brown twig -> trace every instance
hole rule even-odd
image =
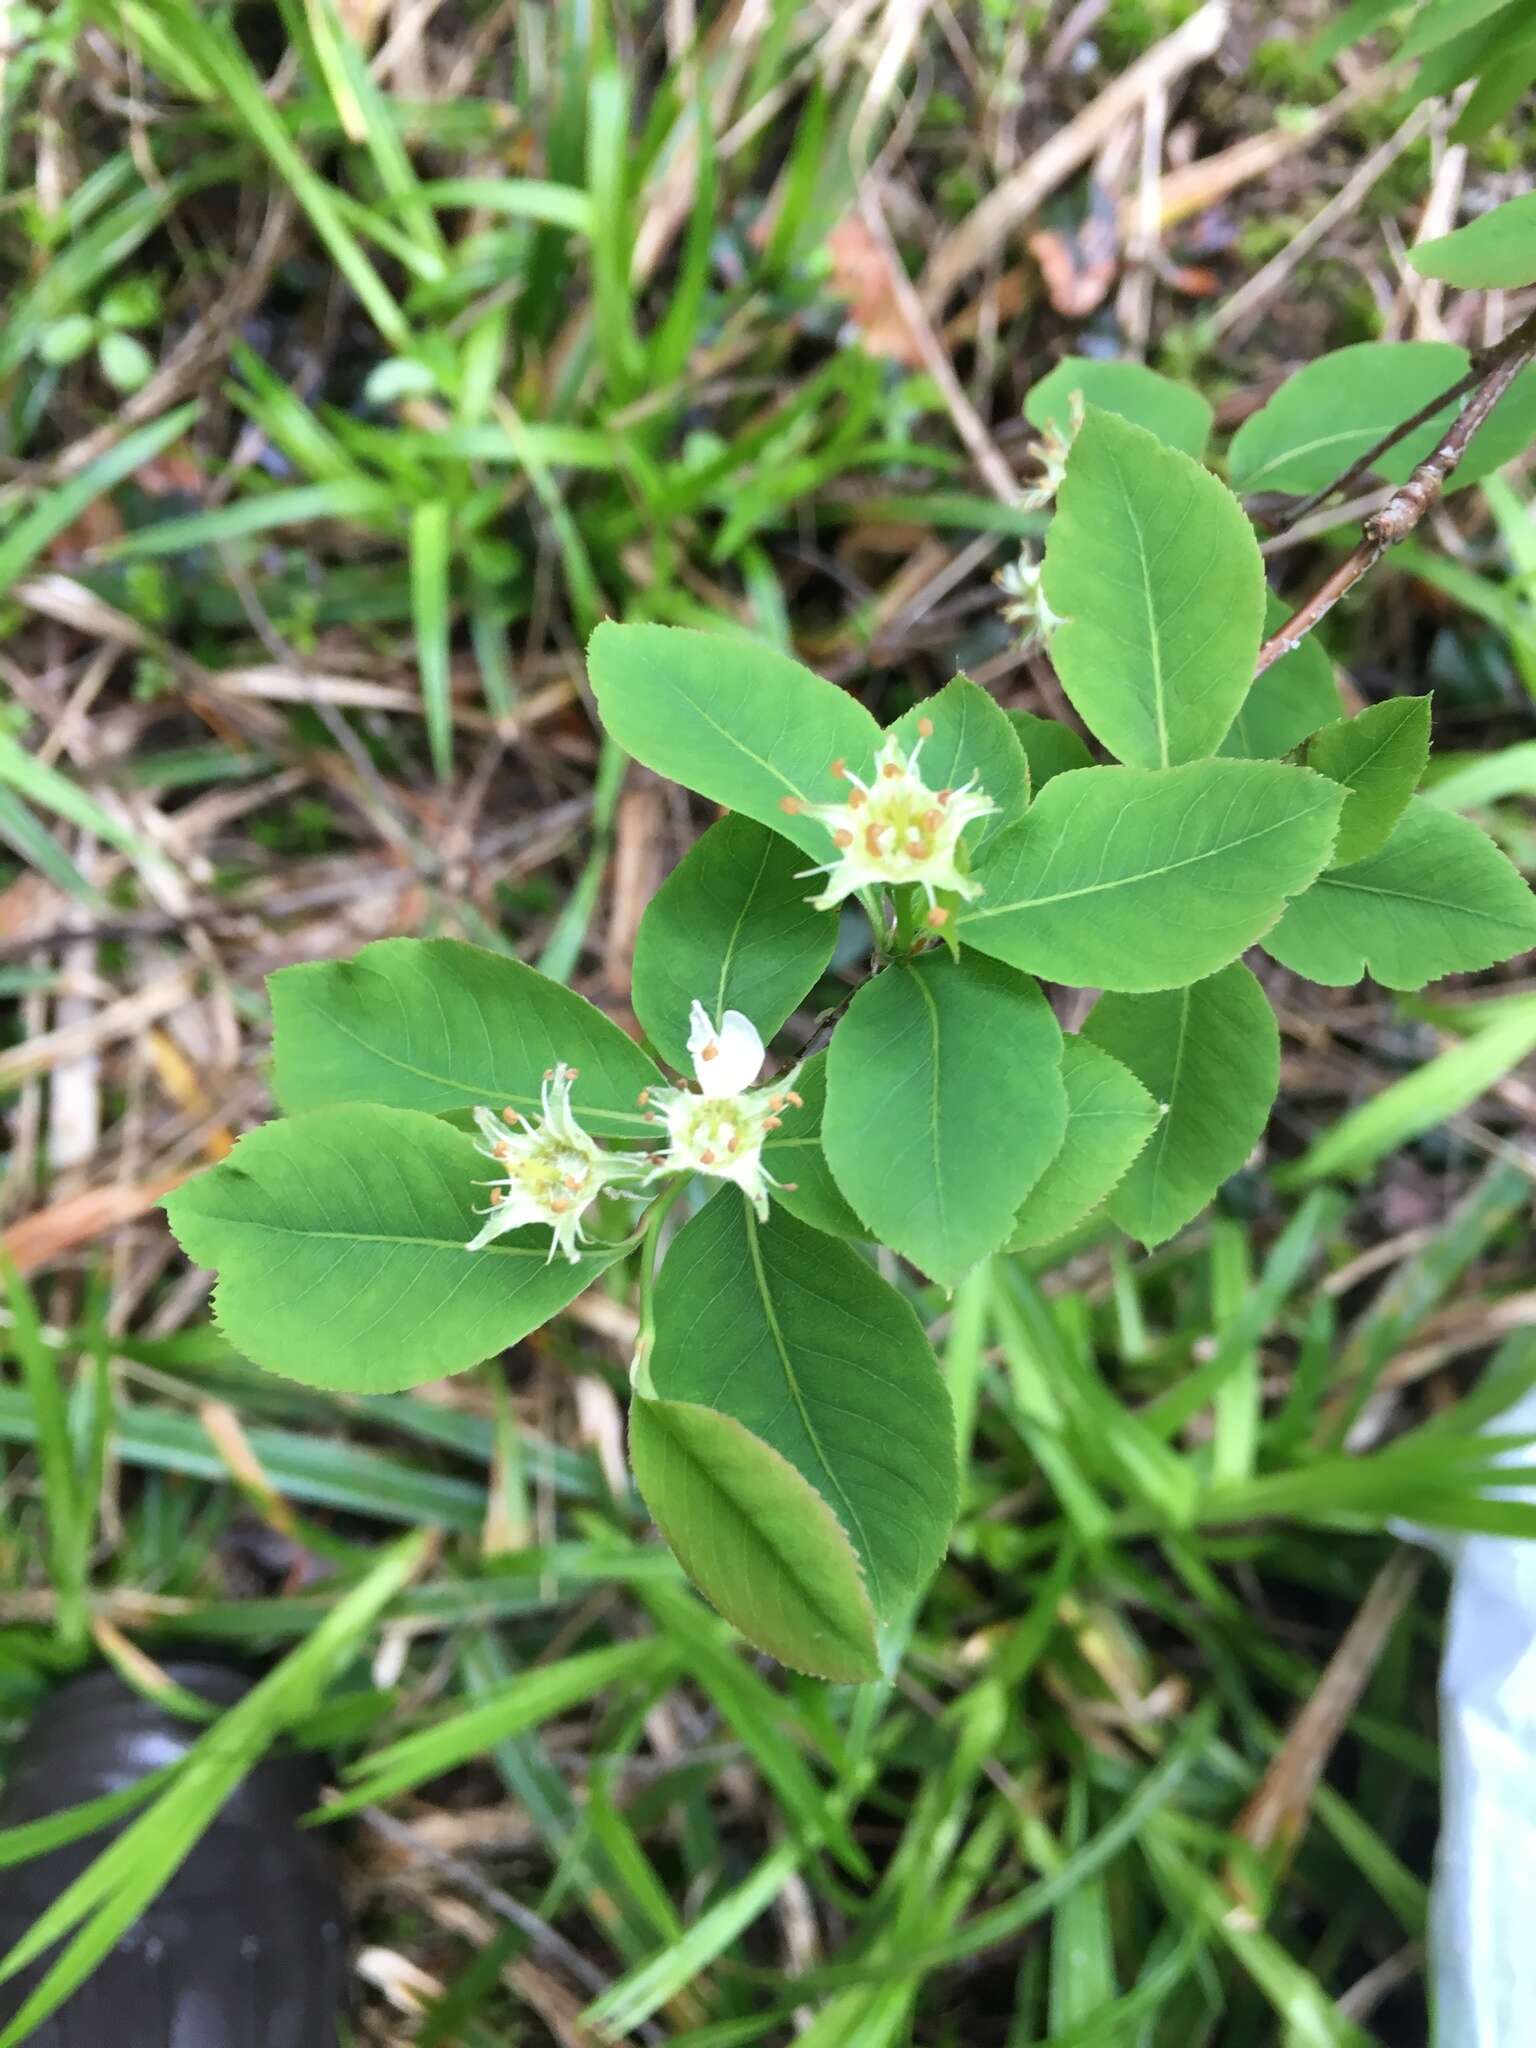
[[[1334,496],[1348,491],[1364,479],[1382,455],[1513,359],[1517,370],[1536,352],[1536,313],[1531,314],[1499,342],[1477,353],[1465,375],[1388,431],[1335,480],[1289,508],[1280,531],[1287,530]],[[1455,425],[1467,416],[1463,413]]]
[[[1471,440],[1523,368],[1536,356],[1536,318],[1534,314],[1490,353],[1498,359],[1480,372],[1470,399],[1434,449],[1380,510],[1365,520],[1363,538],[1283,627],[1260,647],[1254,678],[1296,647],[1345,594],[1367,574],[1388,548],[1407,538],[1416,529],[1464,457]],[[1383,447],[1417,424],[1415,419],[1393,433]],[[1358,464],[1335,488],[1354,482]],[[1444,394],[1430,410],[1436,410],[1447,401]],[[1381,449],[1361,459],[1368,464]]]

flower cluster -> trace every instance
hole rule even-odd
[[[1085,405],[1082,390],[1074,390],[1070,397],[1067,423],[1064,429],[1055,419],[1049,422],[1040,438],[1029,443],[1027,451],[1039,464],[1042,473],[1036,484],[1020,496],[1020,508],[1027,511],[1044,511],[1051,507],[1065,475],[1073,442],[1085,419]]]
[[[646,1159],[605,1152],[578,1123],[569,1103],[577,1071],[561,1062],[543,1077],[540,1120],[531,1124],[508,1106],[499,1117],[486,1107],[475,1109],[479,1150],[500,1168],[500,1179],[490,1184],[490,1207],[486,1222],[466,1249],[477,1250],[507,1232],[529,1224],[545,1225],[553,1231],[549,1257],[560,1251],[574,1264],[584,1238],[581,1217],[605,1187],[631,1182],[648,1172]]]
[[[967,824],[996,810],[994,802],[971,780],[959,788],[930,789],[918,769],[922,746],[934,729],[927,718],[919,721],[919,739],[909,752],[896,734],[888,734],[876,754],[873,777],[867,784],[841,761],[832,763],[831,774],[849,786],[845,799],[816,804],[791,796],[781,800],[786,813],[804,813],[826,826],[838,851],[831,860],[806,873],[827,875],[827,887],[810,901],[817,909],[828,909],[867,886],[915,884],[923,889],[930,907],[928,922],[937,928],[949,915],[936,901],[941,890],[971,900],[982,890],[959,869],[959,839]]]
[[[1043,562],[1032,558],[1027,551],[1021,553],[1017,563],[1005,566],[993,579],[1006,600],[1000,608],[1003,618],[1020,628],[1022,645],[1027,648],[1037,640],[1044,640],[1064,621],[1048,604],[1043,591]]]
[[[652,1179],[676,1171],[694,1171],[734,1183],[747,1196],[760,1220],[768,1217],[768,1188],[780,1185],[762,1164],[763,1145],[782,1120],[779,1113],[787,1105],[802,1106],[793,1084],[799,1069],[765,1088],[753,1089],[764,1058],[763,1040],[748,1018],[739,1011],[726,1011],[717,1030],[700,1001],[691,1006],[688,1045],[698,1083],[698,1094],[684,1088],[650,1088],[642,1098],[648,1117],[665,1123],[668,1149],[654,1156]]]
[[[762,1149],[786,1106],[804,1106],[793,1085],[798,1069],[766,1088],[752,1088],[765,1057],[761,1036],[742,1012],[726,1011],[717,1029],[699,1001],[691,1006],[688,1045],[699,1089],[652,1087],[639,1097],[647,1122],[665,1124],[667,1147],[643,1153],[610,1153],[599,1146],[577,1121],[570,1102],[577,1071],[561,1062],[543,1077],[540,1118],[531,1122],[509,1106],[498,1115],[483,1106],[475,1109],[479,1150],[498,1166],[484,1225],[466,1248],[476,1251],[507,1232],[530,1224],[551,1230],[550,1259],[559,1251],[574,1264],[585,1239],[582,1216],[606,1187],[628,1196],[670,1174],[696,1172],[734,1183],[749,1198],[760,1220],[767,1219],[769,1188],[781,1185],[762,1164]]]

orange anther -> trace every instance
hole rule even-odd
[[[918,731],[921,738],[926,739],[932,736],[934,731],[934,726],[931,718],[924,716],[918,720]]]
[[[923,830],[929,833],[937,831],[942,823],[942,813],[935,807],[924,813],[920,822]]]
[[[793,815],[800,813],[804,807],[802,799],[788,794],[780,799],[779,807],[784,814]]]
[[[846,849],[854,843],[854,834],[845,828],[840,828],[833,833],[834,844]]]
[[[765,1119],[763,1128],[766,1130],[772,1130],[780,1127],[782,1119],[776,1116],[770,1116]]]
[[[943,788],[937,794],[937,801],[941,806],[946,805],[954,793],[951,788]]]
[[[712,1042],[701,1048],[700,1059],[707,1061],[718,1057],[719,1051],[718,1042]]]
[[[865,800],[865,792],[856,787],[850,793],[847,800],[848,808],[852,810],[861,807]]]
[[[573,1174],[565,1177],[565,1186],[573,1192],[579,1192],[585,1183],[582,1176]]]
[[[901,765],[894,761],[887,761],[882,768],[882,775],[888,779],[897,779],[901,777],[904,771]]]
[[[505,1199],[505,1191],[499,1188],[491,1188],[490,1193],[490,1201],[492,1206],[499,1206]]]
[[[803,1099],[798,1092],[792,1090],[787,1093],[786,1100],[792,1105],[797,1108],[803,1108],[804,1104]]]
[[[504,1121],[511,1126],[517,1125],[520,1120],[519,1113],[510,1106],[505,1106],[501,1114]]]
[[[926,917],[926,922],[929,927],[936,929],[942,928],[949,922],[950,912],[942,906],[935,905],[928,910]]]
[[[640,1091],[637,1100],[638,1106],[645,1107],[649,1101],[650,1093],[649,1087]]]
[[[713,1165],[716,1161],[716,1155],[712,1149],[705,1149],[699,1154],[700,1164],[707,1167]]]
[[[557,1196],[550,1201],[549,1208],[552,1214],[564,1214],[569,1208],[571,1204],[563,1197]]]
[[[841,780],[846,778],[846,766],[844,761],[840,756],[831,763],[830,772],[833,778]]]

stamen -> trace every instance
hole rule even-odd
[[[584,1176],[575,1174],[565,1176],[565,1186],[573,1192],[580,1192],[584,1185]]]
[[[881,835],[882,829],[877,822],[871,822],[866,829],[865,836],[866,847],[871,857],[877,859],[881,857],[882,850]]]
[[[918,722],[918,731],[923,740],[933,736],[934,729],[933,721],[928,716],[922,716]]]
[[[787,1102],[797,1108],[804,1108],[803,1098],[797,1091],[789,1090],[786,1096]]]
[[[650,1092],[649,1087],[641,1090],[637,1098],[637,1104],[642,1108],[646,1106],[650,1097]]]
[[[713,1150],[706,1148],[699,1153],[700,1163],[706,1167],[711,1166],[716,1162],[716,1156]]]
[[[717,1042],[712,1042],[701,1049],[700,1059],[707,1061],[718,1057],[720,1048]]]
[[[942,823],[942,813],[936,808],[925,812],[920,821],[923,830],[929,833],[937,832]]]
[[[556,1196],[550,1200],[548,1206],[552,1214],[563,1214],[569,1209],[570,1204],[564,1197]]]
[[[489,1199],[492,1206],[498,1206],[506,1199],[506,1191],[497,1187],[492,1187],[489,1192]]]
[[[848,807],[851,811],[862,806],[866,799],[866,792],[861,788],[856,787],[851,791],[847,800]]]
[[[803,800],[794,796],[784,796],[779,801],[779,807],[784,814],[793,815],[799,814],[804,808]]]
[[[782,1119],[777,1116],[770,1116],[764,1120],[763,1129],[768,1130],[775,1129],[781,1127]]]
[[[503,1120],[510,1126],[516,1126],[521,1120],[518,1111],[510,1106],[505,1106],[501,1112]]]
[[[902,765],[894,761],[887,761],[883,766],[881,772],[886,779],[900,779],[904,772]]]
[[[843,759],[839,757],[832,762],[830,772],[833,778],[840,780],[846,779],[847,774],[846,765]]]
[[[840,847],[846,848],[854,844],[854,834],[845,828],[838,828],[833,834],[834,843]]]
[[[950,913],[946,907],[935,905],[927,912],[925,921],[930,928],[940,929],[949,922]]]
[[[777,1111],[783,1107],[786,1099],[782,1093],[776,1093],[769,1097],[769,1110]]]
[[[652,1111],[648,1111],[641,1120],[653,1124],[659,1120],[656,1112]]]
[[[940,806],[946,806],[954,793],[953,788],[944,788],[937,793],[937,801]]]

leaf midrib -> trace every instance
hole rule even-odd
[[[986,906],[963,914],[959,922],[962,927],[1024,909],[1033,909],[1133,886],[1212,859],[1222,859],[1238,849],[1308,819],[1325,806],[1321,801],[1305,811],[1291,813],[1239,838],[1224,841],[1180,860],[1043,896],[1026,896]]]
[[[757,1219],[750,1206],[744,1205],[746,1234],[756,1284],[772,1342],[782,1368],[785,1384],[822,1470],[844,1508],[860,1548],[861,1560],[871,1582],[871,1594],[878,1610],[883,1604],[878,1564],[862,1520],[826,1454],[793,1367],[762,1258]]]

